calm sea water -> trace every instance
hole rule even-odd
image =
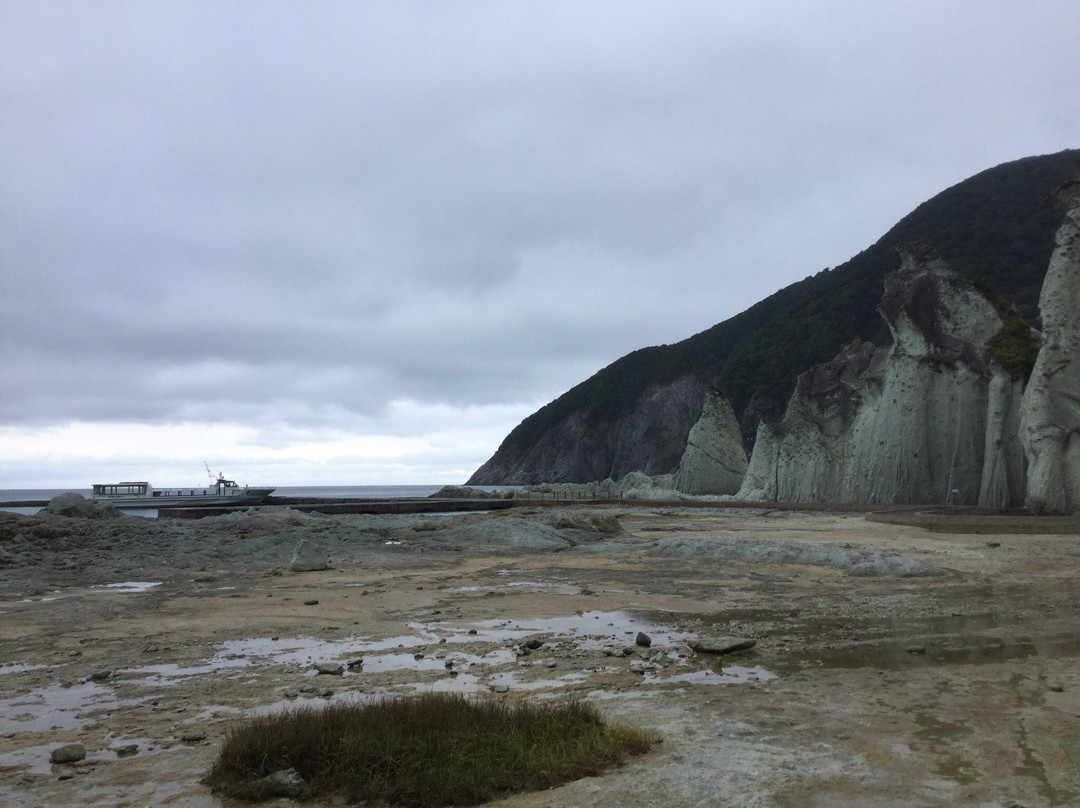
[[[439,491],[444,485],[371,485],[367,486],[289,486],[279,487],[273,492],[273,496],[295,497],[370,499],[383,499],[421,497],[427,497]],[[0,489],[0,502],[35,501],[47,501],[58,495],[73,491],[89,499],[92,492],[90,488],[83,489]],[[37,507],[6,507],[0,509],[30,515],[39,511]],[[513,487],[501,486],[484,486],[484,490],[502,490]],[[139,509],[139,515],[155,515],[157,510],[147,509],[145,514]],[[128,511],[133,514],[137,511]]]

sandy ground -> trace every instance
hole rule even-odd
[[[930,534],[918,528],[873,523],[856,514],[690,509],[660,506],[524,510],[440,519],[300,516],[294,512],[182,522],[2,516],[0,522],[0,804],[6,806],[228,806],[201,784],[228,727],[246,713],[421,690],[489,693],[500,699],[584,698],[597,704],[609,719],[650,729],[662,739],[653,751],[601,777],[500,801],[501,806],[1080,806],[1080,536]],[[687,643],[716,634],[755,638],[752,652],[722,657],[695,654]],[[287,563],[298,538],[311,538],[330,558],[326,571],[291,572]],[[84,744],[89,756],[79,764],[51,765],[49,751],[71,741]],[[360,660],[364,666],[339,676],[316,674],[314,663]],[[545,641],[526,657],[518,650],[524,638]],[[648,650],[633,645],[639,630],[653,639]],[[126,757],[114,750],[134,744],[138,751]]]

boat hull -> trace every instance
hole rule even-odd
[[[219,495],[213,492],[203,495],[196,488],[194,494],[168,494],[157,491],[154,496],[96,496],[92,498],[96,501],[109,503],[118,508],[166,508],[192,506],[210,506],[256,504],[260,503],[276,489],[263,487],[262,489],[249,489],[245,492],[229,495]]]
[[[131,481],[113,484],[94,484],[92,500],[110,504],[118,508],[147,509],[175,508],[189,506],[211,506],[256,504],[261,502],[274,491],[275,487],[240,487],[234,482],[220,477],[212,487],[172,488],[156,489],[145,481]]]

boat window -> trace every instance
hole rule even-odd
[[[147,492],[148,484],[144,483],[122,483],[120,484],[110,485],[94,484],[93,489],[94,495],[109,496],[126,496],[145,495]]]

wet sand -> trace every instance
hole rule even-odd
[[[221,806],[201,782],[229,725],[245,713],[430,690],[482,693],[501,699],[583,698],[595,702],[610,719],[650,729],[663,739],[654,751],[604,776],[502,801],[503,806],[624,806],[1080,805],[1080,536],[940,534],[916,527],[870,522],[857,513],[809,513],[657,506],[537,509],[437,520],[403,517],[384,520],[282,514],[191,523],[36,519],[0,522],[0,805]],[[721,657],[694,653],[689,643],[716,634],[755,638],[752,651]],[[291,572],[287,556],[300,537],[319,544],[330,558],[326,571]],[[49,750],[71,741],[84,744],[89,757],[78,764],[50,765]],[[315,663],[360,661],[341,675],[317,674]],[[525,656],[520,646],[531,637],[544,643]],[[639,630],[653,640],[648,649],[634,645]],[[139,749],[123,758],[113,750],[133,744]]]

